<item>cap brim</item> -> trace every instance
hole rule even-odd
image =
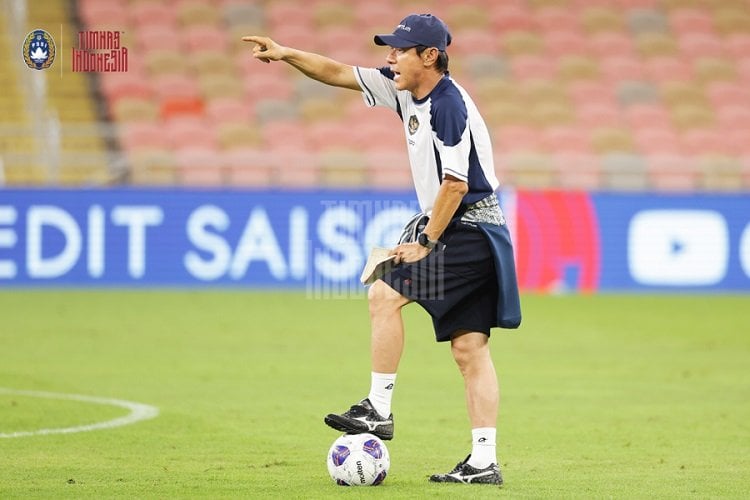
[[[397,36],[392,34],[382,34],[380,35],[374,35],[374,44],[381,46],[388,46],[396,48],[408,48],[420,45],[416,43]]]

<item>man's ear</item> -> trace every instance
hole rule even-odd
[[[423,64],[427,66],[428,65],[433,64],[437,61],[438,51],[436,48],[432,47],[422,52],[421,57],[422,55]]]

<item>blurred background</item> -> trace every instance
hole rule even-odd
[[[402,133],[390,111],[366,109],[358,93],[330,88],[309,80],[282,64],[261,64],[250,57],[250,46],[239,39],[246,34],[267,34],[283,44],[321,53],[354,65],[383,66],[386,51],[372,43],[372,34],[391,32],[400,19],[412,12],[432,12],[446,20],[455,38],[449,49],[451,74],[473,95],[493,133],[497,172],[505,186],[528,188],[682,191],[740,191],[750,189],[750,0],[390,0],[353,2],[272,0],[172,1],[48,0],[33,2],[5,0],[0,19],[0,156],[6,186],[124,186],[411,187]],[[72,73],[70,52],[81,30],[117,30],[128,55],[127,72]],[[52,69],[31,72],[23,65],[19,48],[25,35],[34,28],[44,28],[56,39],[59,52]]]

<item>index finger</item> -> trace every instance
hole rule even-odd
[[[252,36],[244,36],[242,37],[242,41],[254,42],[255,43],[260,44],[264,44],[265,42],[265,38],[263,37],[251,35]]]

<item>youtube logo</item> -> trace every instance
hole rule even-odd
[[[718,212],[709,210],[643,210],[635,214],[631,220],[628,231],[628,266],[632,279],[643,286],[709,286],[718,284],[725,276],[729,263],[730,242],[729,231],[725,218]]]

